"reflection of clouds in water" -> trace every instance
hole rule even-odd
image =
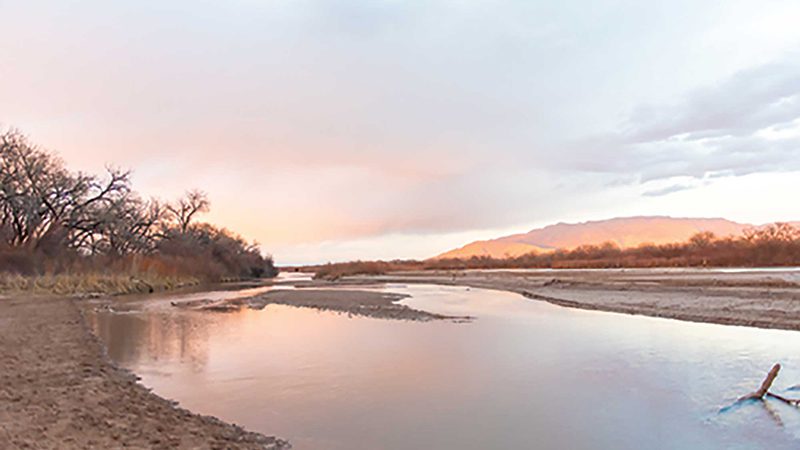
[[[245,309],[235,313],[207,313],[175,310],[104,317],[95,326],[109,341],[110,354],[124,366],[134,370],[160,395],[179,400],[184,407],[223,418],[268,433],[297,438],[296,442],[325,442],[325,448],[530,448],[534,443],[542,448],[753,448],[767,444],[774,448],[796,448],[800,423],[800,411],[770,401],[771,412],[747,403],[719,412],[719,407],[751,390],[774,361],[780,361],[786,367],[775,387],[777,393],[800,378],[800,360],[796,359],[797,337],[791,332],[702,324],[568,309],[529,300],[515,294],[456,287],[391,285],[380,289],[413,295],[404,301],[421,309],[472,314],[478,319],[465,325],[448,322],[404,322],[352,317],[273,304],[260,311]],[[777,428],[775,418],[780,418],[783,428]]]

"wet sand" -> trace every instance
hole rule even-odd
[[[75,300],[64,298],[0,298],[0,448],[123,448],[272,449],[289,448],[283,441],[247,431],[212,417],[198,415],[178,407],[172,402],[157,396],[136,381],[135,376],[113,365],[105,354],[102,346],[87,327]]]
[[[703,269],[672,270],[666,269],[620,269],[616,270],[591,270],[416,272],[394,273],[383,276],[364,276],[348,277],[340,281],[349,285],[383,283],[424,283],[467,286],[516,292],[528,298],[567,307],[660,317],[699,322],[794,330],[800,330],[800,271],[785,270],[728,272]]]
[[[514,292],[531,299],[566,307],[669,318],[689,321],[779,329],[800,330],[800,270],[781,269],[728,271],[715,269],[628,269],[582,270],[573,269],[528,271],[502,270],[436,271],[397,272],[379,276],[349,276],[336,281],[318,280],[297,282],[295,290],[275,290],[254,297],[210,305],[192,305],[219,311],[232,310],[245,306],[261,308],[267,304],[274,303],[336,311],[357,315],[414,320],[426,320],[448,318],[398,305],[391,294],[358,290],[394,283],[415,283],[465,286]]]
[[[274,290],[250,297],[219,301],[211,301],[197,300],[186,302],[175,302],[172,306],[222,312],[234,311],[244,307],[255,309],[262,309],[270,304],[276,304],[317,309],[327,311],[332,311],[355,316],[361,316],[385,319],[421,321],[438,320],[469,320],[469,317],[447,316],[419,310],[397,303],[407,296],[397,294],[374,291],[350,289],[294,289],[290,290]]]

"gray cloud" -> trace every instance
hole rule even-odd
[[[800,53],[791,53],[782,61],[742,71],[715,85],[695,90],[675,105],[647,105],[636,108],[624,128],[623,135],[629,142],[642,143],[661,141],[681,136],[688,141],[697,141],[710,138],[729,136],[746,136],[766,127],[785,125],[800,116]]]
[[[671,194],[677,192],[683,191],[695,188],[697,186],[693,184],[674,184],[662,188],[645,191],[642,195],[650,197],[657,197]]]
[[[591,136],[570,144],[558,163],[561,169],[624,175],[628,181],[635,174],[639,183],[686,175],[695,178],[744,175],[761,172],[800,170],[800,53],[788,54],[782,61],[742,71],[714,85],[694,90],[674,104],[640,106],[635,108],[617,132]]]

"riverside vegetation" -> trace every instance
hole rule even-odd
[[[647,244],[632,248],[621,248],[611,241],[600,245],[583,245],[570,250],[560,249],[549,252],[534,252],[517,257],[499,258],[474,256],[468,259],[446,258],[424,260],[360,261],[310,266],[303,269],[313,271],[318,279],[335,279],[350,275],[377,275],[398,271],[488,269],[520,269],[539,268],[562,269],[593,268],[644,268],[667,267],[749,267],[800,266],[800,229],[787,223],[776,223],[748,229],[740,236],[719,237],[709,232],[698,233],[686,242],[657,245]]]
[[[0,134],[0,291],[38,291],[71,294],[90,292],[113,294],[159,290],[190,284],[248,278],[276,276],[277,271],[270,256],[263,256],[258,245],[249,243],[228,230],[196,221],[197,216],[209,210],[209,200],[203,191],[192,190],[176,201],[164,202],[153,198],[145,199],[132,189],[129,170],[107,167],[104,177],[69,170],[57,155],[34,145],[20,132],[13,130]]]

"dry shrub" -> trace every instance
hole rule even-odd
[[[778,223],[748,230],[742,236],[719,238],[708,232],[699,233],[686,242],[657,245],[647,244],[634,248],[622,249],[615,244],[586,245],[570,250],[559,250],[547,253],[533,253],[511,258],[494,258],[486,256],[475,256],[463,259],[433,259],[422,261],[360,261],[307,267],[316,272],[316,278],[335,279],[356,274],[381,274],[392,271],[417,270],[515,269],[536,268],[578,269],[583,268],[716,267],[745,267],[800,266],[800,229],[785,223]]]
[[[310,267],[315,273],[314,278],[318,279],[333,280],[337,280],[344,276],[363,275],[381,275],[390,271],[407,270],[413,270],[418,268],[419,261],[404,261],[396,260],[394,261],[358,261],[342,263],[330,263],[323,265]]]

